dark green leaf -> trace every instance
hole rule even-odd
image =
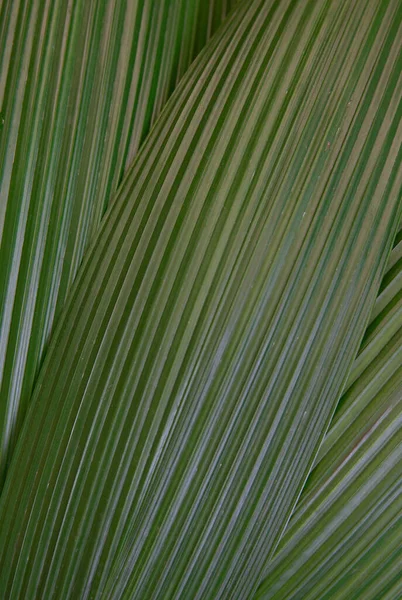
[[[84,251],[98,226],[111,195],[116,189],[125,168],[131,161],[176,84],[229,8],[229,3],[224,0],[5,0],[0,9],[0,199],[0,230],[2,234],[0,296],[1,343],[0,354],[0,489],[31,394],[33,385],[52,329],[80,265]]]

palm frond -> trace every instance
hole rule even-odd
[[[373,309],[367,330],[344,392],[319,452],[316,461],[279,548],[277,557],[267,568],[266,577],[257,594],[257,598],[317,598],[361,598],[374,599],[387,597],[387,589],[394,590],[393,583],[399,585],[400,573],[394,568],[401,556],[402,540],[401,493],[402,433],[402,267],[399,230],[389,259],[378,297]],[[389,301],[384,307],[384,298]]]
[[[0,121],[1,273],[0,292],[1,338],[0,363],[0,489],[32,392],[32,388],[52,330],[80,265],[84,252],[98,227],[112,193],[116,190],[124,172],[184,72],[225,14],[228,7],[224,0],[140,0],[136,2],[129,0],[6,0],[0,11],[2,34],[0,44]],[[206,11],[205,23],[199,15]]]
[[[22,432],[0,504],[0,587],[8,598],[39,596],[129,598],[215,597],[248,598],[253,594],[292,513],[332,415],[368,320],[400,217],[401,165],[401,101],[400,8],[397,0],[355,3],[348,0],[318,3],[254,1],[239,8],[185,77],[146,141],[106,217],[69,296],[66,311],[54,336]]]

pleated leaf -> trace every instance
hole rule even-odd
[[[398,0],[304,2],[255,0],[238,11],[207,48],[178,89],[144,145],[123,184],[82,267],[45,361],[12,463],[0,505],[0,591],[5,597],[84,598],[248,598],[253,594],[285,528],[331,418],[375,300],[400,215],[401,163],[400,39],[401,17]]]
[[[0,228],[2,240],[0,295],[1,344],[0,359],[0,488],[32,392],[32,388],[51,332],[82,259],[84,251],[98,226],[105,209],[123,174],[178,81],[229,9],[230,3],[224,0],[7,0],[0,7]]]
[[[368,418],[367,408],[373,400],[378,402],[377,393],[391,381],[402,360],[402,259],[398,260],[394,266],[390,267],[400,250],[398,242],[392,251],[374,308],[357,357],[351,370],[344,393],[339,403],[330,428],[319,451],[316,461],[316,466],[307,485],[306,492],[309,484],[319,480],[321,476],[327,478],[329,473],[333,472],[335,464],[340,462],[340,456],[345,457],[351,452],[357,439],[364,433],[358,427],[369,429],[372,423],[371,418]],[[362,410],[366,410],[365,416],[361,415]],[[382,306],[386,297],[387,304]],[[380,411],[384,408],[380,406]]]
[[[328,432],[318,454],[315,467],[310,475],[284,537],[280,544],[277,557],[267,569],[266,578],[257,594],[258,598],[321,599],[361,598],[370,599],[399,597],[402,550],[402,280],[402,262],[400,254],[401,233],[399,230],[362,345]]]
[[[402,481],[401,473],[402,453],[402,370],[400,366],[391,386],[386,386],[377,397],[378,404],[383,404],[383,412],[356,443],[353,453],[338,466],[321,486],[307,495],[297,511],[281,544],[279,552],[267,570],[265,579],[257,593],[256,598],[295,599],[335,599],[364,598],[369,600],[400,597],[400,567],[402,555]]]

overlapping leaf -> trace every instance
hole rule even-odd
[[[324,441],[320,448],[316,461],[316,466],[310,478],[309,484],[319,485],[321,477],[328,478],[328,474],[333,472],[335,465],[349,455],[358,439],[363,437],[365,430],[361,431],[359,427],[369,429],[373,423],[367,411],[372,402],[380,402],[378,394],[392,379],[401,362],[402,348],[402,261],[398,256],[400,252],[398,232],[396,244],[390,256],[385,274],[370,319],[360,350],[351,370],[346,387]],[[385,408],[379,404],[380,413]],[[386,298],[388,303],[383,305]],[[364,409],[366,414],[361,414]]]
[[[393,382],[395,391],[385,388],[378,396],[378,401],[386,405],[382,414],[359,441],[351,456],[342,463],[319,489],[307,496],[296,513],[277,555],[267,572],[265,580],[257,594],[257,598],[322,599],[364,598],[370,600],[380,598],[399,598],[394,588],[400,586],[400,568],[402,532],[402,495],[401,474],[402,412],[401,408],[402,374],[400,368]]]
[[[278,555],[267,570],[266,578],[257,594],[258,598],[320,599],[363,598],[399,598],[402,537],[402,267],[399,231],[364,339],[330,429],[320,449],[315,466],[308,480],[288,529],[280,545]]]
[[[360,350],[351,370],[345,390],[316,460],[316,465],[306,484],[289,527],[279,547],[278,558],[267,568],[267,576],[256,597],[277,598],[288,597],[325,598],[361,597],[368,598],[398,598],[402,535],[401,508],[398,494],[389,501],[389,487],[398,489],[402,478],[402,435],[400,430],[402,417],[402,372],[401,365],[402,343],[402,232],[401,227],[396,236],[394,244]],[[391,448],[396,449],[390,459]]]
[[[1,592],[8,597],[204,597],[247,598],[252,594],[289,518],[335,406],[363,332],[400,214],[400,42],[400,13],[397,1],[255,2],[239,10],[188,75],[140,153],[121,190],[84,265],[50,349],[16,453],[0,506]]]
[[[0,9],[0,118],[0,217],[2,233],[0,299],[1,338],[0,359],[0,488],[31,393],[48,338],[81,262],[84,251],[97,228],[111,195],[162,107],[194,57],[226,14],[231,2],[223,0],[19,0],[5,0]]]

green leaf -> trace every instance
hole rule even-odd
[[[351,456],[344,460],[321,487],[306,497],[295,514],[287,532],[280,545],[280,551],[267,570],[266,577],[256,597],[270,599],[295,598],[318,599],[364,598],[368,600],[387,597],[387,591],[393,588],[394,583],[400,584],[400,567],[402,532],[401,470],[402,412],[401,406],[402,374],[399,368],[398,381],[393,394],[386,388],[379,396],[379,401],[388,404],[383,413],[358,442]],[[399,568],[395,573],[395,566],[399,562]],[[400,597],[391,594],[391,599]]]
[[[0,368],[0,488],[20,429],[49,337],[74,279],[86,248],[98,226],[111,195],[121,180],[125,168],[131,161],[172,91],[194,57],[201,49],[230,6],[225,0],[100,0],[5,0],[0,10],[0,129],[0,218],[2,235],[0,297],[1,333]]]
[[[50,347],[18,445],[2,497],[0,511],[0,589],[5,597],[84,598],[250,597],[283,532],[328,425],[364,331],[400,215],[401,164],[400,159],[400,13],[398,0],[358,3],[347,0],[320,3],[255,1],[238,11],[208,47],[179,88],[150,135],[119,192],[84,263]]]
[[[363,433],[357,427],[370,428],[371,421],[366,413],[363,418],[360,413],[378,399],[377,393],[392,379],[402,357],[402,259],[391,266],[400,250],[397,243],[388,260],[387,269],[382,281],[379,294],[376,300],[359,352],[351,370],[345,389],[336,411],[329,430],[320,448],[316,461],[316,467],[309,480],[318,480],[322,476],[326,478],[334,471],[335,464],[340,462],[340,457],[346,457]],[[383,307],[385,297],[389,302]],[[380,405],[380,412],[384,408]],[[349,439],[353,440],[351,445]]]
[[[402,482],[401,478],[402,446],[402,263],[400,256],[401,231],[399,231],[367,330],[344,393],[318,455],[315,467],[310,475],[288,528],[280,544],[277,556],[267,569],[266,577],[257,594],[257,598],[276,599],[320,599],[363,598],[369,600],[399,597],[402,550]],[[384,297],[388,302],[384,307]]]
[[[402,262],[402,228],[400,228],[394,242],[394,246],[387,262],[386,270],[383,277],[378,295],[357,357],[353,364],[348,379],[346,389],[350,388],[373,360],[391,339],[401,326],[401,307],[400,302],[402,298],[401,292],[402,288],[401,266]]]

